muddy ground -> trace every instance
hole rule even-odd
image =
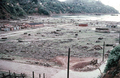
[[[119,34],[115,32],[117,31],[113,31],[113,29],[109,29],[112,31],[109,33],[103,33],[95,32],[95,28],[98,27],[105,27],[106,23],[107,24],[111,23],[120,24],[115,22],[95,21],[92,21],[86,20],[88,23],[88,27],[80,27],[75,25],[74,22],[69,22],[72,20],[68,19],[69,20],[58,18],[52,18],[50,17],[46,18],[42,18],[32,17],[32,19],[29,19],[17,21],[18,22],[20,23],[25,22],[42,22],[44,23],[44,27],[34,28],[30,28],[17,31],[11,31],[7,32],[1,31],[0,38],[0,57],[1,59],[8,58],[16,59],[20,61],[21,63],[21,59],[19,58],[22,58],[22,62],[23,62],[23,58],[25,58],[24,61],[25,63],[36,64],[45,66],[50,67],[55,67],[55,66],[64,68],[64,62],[67,64],[68,63],[64,61],[60,65],[59,63],[55,61],[58,56],[62,57],[68,55],[68,50],[70,47],[71,51],[71,57],[76,57],[77,59],[77,63],[73,62],[74,63],[73,66],[78,63],[80,66],[80,59],[85,58],[89,58],[101,59],[103,51],[103,42],[105,42],[107,44],[113,44],[111,45],[118,43],[118,40]],[[113,48],[113,46],[106,46],[105,49],[105,53]],[[87,63],[90,63],[93,59],[89,60],[91,61],[87,61]],[[78,70],[79,69],[73,68],[71,66],[71,69],[76,70],[74,69]],[[84,22],[86,21],[84,20],[78,20]],[[13,22],[17,22],[15,21],[10,21]],[[78,68],[80,68],[79,65]],[[56,60],[59,61],[61,60]]]

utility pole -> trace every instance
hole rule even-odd
[[[103,56],[102,61],[104,61],[104,57],[105,49],[105,41],[103,44]]]
[[[67,78],[69,78],[69,69],[70,57],[70,49],[69,47],[68,54],[68,63],[67,74]]]

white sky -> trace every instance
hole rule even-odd
[[[120,13],[120,0],[100,0],[101,2],[107,5],[109,5],[113,7],[119,11]]]
[[[119,11],[120,13],[120,0],[100,0],[103,4],[112,6],[113,7]],[[58,0],[62,2],[65,1],[67,0],[65,0]]]

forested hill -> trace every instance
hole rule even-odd
[[[9,19],[25,16],[29,14],[34,14],[47,15],[54,14],[69,13],[118,13],[118,11],[113,8],[109,6],[103,5],[100,1],[90,0],[68,0],[65,2],[61,2],[57,0],[0,0],[0,18],[3,19]]]

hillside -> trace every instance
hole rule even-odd
[[[109,6],[103,5],[100,1],[90,0],[69,0],[65,2],[61,2],[57,0],[1,0],[0,3],[0,12],[1,10],[0,17],[2,19],[12,19],[17,18],[23,16],[25,16],[29,14],[35,14],[46,15],[66,13],[118,13],[118,11],[113,8]]]

